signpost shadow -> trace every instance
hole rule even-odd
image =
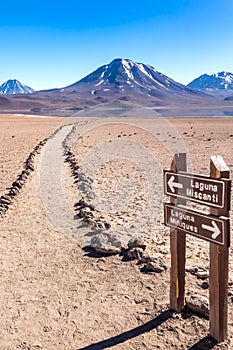
[[[77,350],[101,350],[114,347],[121,344],[123,349],[123,343],[129,340],[137,337],[147,332],[149,332],[157,328],[162,324],[169,320],[171,318],[175,311],[171,310],[172,309],[167,309],[167,310],[159,314],[156,318],[142,325],[130,330],[113,337],[92,344],[81,348],[77,348]],[[191,346],[186,348],[189,350],[210,350],[214,348],[218,343],[214,338],[209,335],[207,335]],[[187,315],[184,309],[182,313],[183,318],[185,319]],[[188,315],[193,314],[189,309]]]
[[[208,350],[213,349],[214,346],[217,345],[218,342],[213,338],[209,335],[210,336],[206,336],[200,340],[192,346],[187,349],[189,350]]]
[[[116,346],[116,345],[121,344],[129,340],[147,332],[149,332],[154,329],[155,329],[172,317],[173,311],[169,309],[168,309],[157,316],[157,317],[150,321],[142,325],[113,337],[90,345],[76,350],[100,350]]]

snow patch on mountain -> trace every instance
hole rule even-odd
[[[95,85],[96,87],[104,83],[104,82],[103,78],[100,82]]]
[[[122,64],[124,68],[126,74],[129,79],[134,80],[134,76],[133,76],[131,68],[132,68],[132,65],[130,60],[126,61],[128,60],[123,59],[122,62]]]

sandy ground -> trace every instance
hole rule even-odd
[[[49,136],[64,120],[57,118],[48,118],[24,117],[9,115],[0,115],[0,190],[0,194],[4,191],[6,187],[11,185],[16,176],[22,169],[22,164],[35,146],[42,140]]]
[[[95,350],[108,348],[129,350],[156,349],[231,349],[233,345],[233,317],[232,296],[229,295],[229,341],[216,345],[208,336],[208,320],[188,312],[180,314],[169,312],[169,269],[160,274],[145,271],[142,265],[137,265],[136,261],[124,261],[123,256],[98,257],[83,249],[83,235],[90,240],[86,235],[89,227],[80,227],[80,221],[73,217],[77,225],[77,234],[72,240],[58,227],[54,223],[45,208],[45,198],[41,190],[41,167],[46,151],[45,147],[41,155],[35,158],[35,169],[5,217],[1,219],[0,241],[0,273],[1,277],[0,292],[1,301],[0,322],[0,349],[7,349],[52,349],[90,349]],[[76,132],[73,136],[73,149],[80,164],[94,179],[93,186],[99,215],[103,215],[111,222],[113,230],[129,233],[137,231],[143,234],[149,254],[163,259],[170,266],[169,232],[163,227],[161,174],[164,167],[169,168],[172,152],[177,151],[186,151],[190,159],[189,169],[208,175],[209,156],[213,154],[221,154],[232,170],[232,148],[233,120],[229,118],[218,118],[198,119],[148,120],[127,120],[95,121],[76,127]],[[208,267],[208,243],[189,236],[187,240],[187,266],[196,267],[200,269]],[[83,193],[79,192],[67,164],[61,170],[61,183],[70,210]],[[208,289],[203,289],[203,281],[187,272],[187,295],[199,294],[208,296]],[[34,120],[34,131],[38,123],[44,131],[38,136],[38,140],[53,131],[56,125],[49,124],[43,129],[44,120]],[[11,136],[15,133],[16,125],[9,124],[6,128]],[[147,206],[151,200],[157,215],[153,216]],[[29,154],[34,145],[29,142],[27,137],[26,142]],[[54,203],[58,200],[57,193],[50,194]],[[12,167],[13,179],[19,167],[20,161],[17,167]],[[62,208],[57,210],[56,215],[62,217]],[[230,271],[232,271],[232,254],[230,254]],[[2,165],[6,156],[4,151],[1,160]],[[11,163],[15,164],[17,160],[11,157]],[[13,150],[20,148],[15,145]],[[156,186],[155,192],[150,191]]]

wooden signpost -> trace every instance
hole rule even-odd
[[[210,177],[186,173],[186,154],[183,153],[175,155],[171,165],[171,171],[164,171],[164,193],[170,196],[170,203],[165,203],[165,224],[171,228],[171,263],[170,286],[170,308],[179,312],[184,308],[185,302],[185,264],[186,242],[186,235],[187,233],[210,242],[210,262],[209,285],[209,299],[210,335],[219,342],[227,339],[227,307],[228,285],[228,267],[230,240],[230,221],[229,217],[231,185],[229,168],[226,165],[221,156],[211,157],[210,166]],[[210,213],[188,208],[186,207],[187,201],[198,203],[210,207]]]

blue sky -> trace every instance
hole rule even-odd
[[[129,58],[137,62],[147,63],[175,80],[185,84],[204,73],[212,74],[224,70],[233,72],[233,47],[232,43],[233,31],[233,0],[177,0],[121,1],[92,1],[66,0],[61,1],[46,0],[35,1],[29,0],[12,0],[2,2],[0,16],[0,84],[11,78],[15,78],[36,89],[40,89],[66,86],[77,81],[100,66],[109,62],[117,57]]]

